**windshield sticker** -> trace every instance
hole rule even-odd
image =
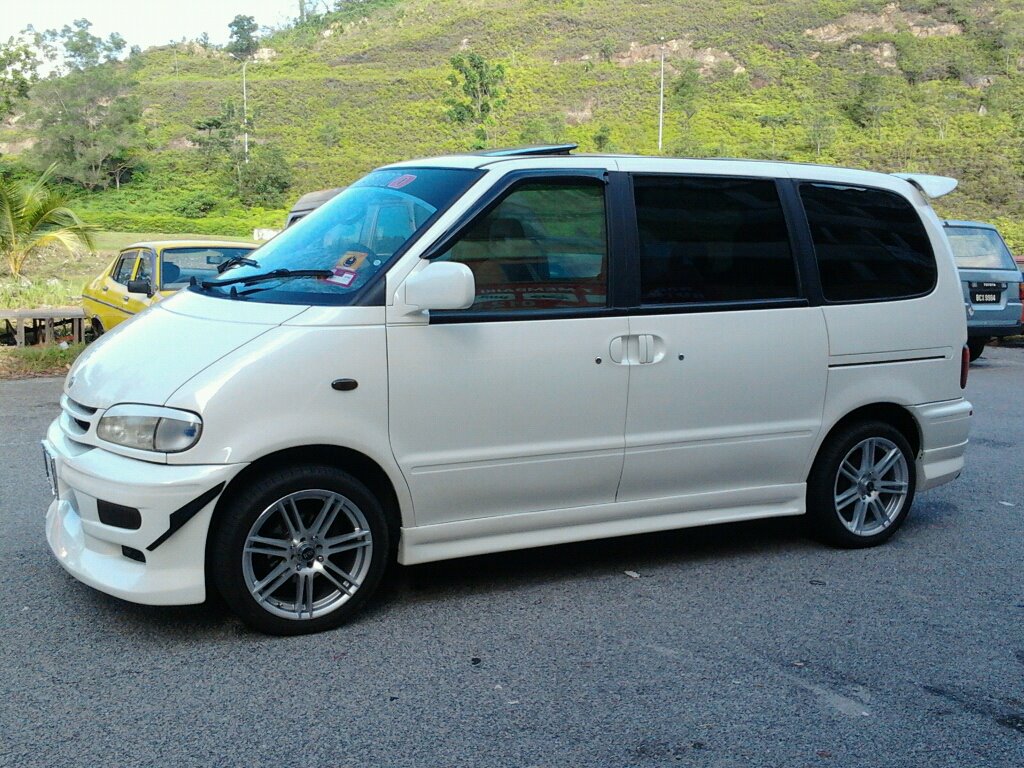
[[[357,273],[353,270],[335,267],[332,271],[332,276],[325,278],[326,282],[338,285],[344,287],[350,287],[357,277]]]
[[[346,268],[352,270],[359,270],[363,264],[368,254],[362,251],[350,250],[343,255],[337,266],[340,268]]]
[[[404,174],[387,183],[387,187],[393,189],[400,189],[415,181],[417,177],[412,174]]]

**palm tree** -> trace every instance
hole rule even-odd
[[[75,246],[84,246],[91,252],[95,250],[92,238],[93,227],[84,223],[67,205],[68,196],[48,184],[54,170],[52,164],[32,185],[0,178],[0,251],[14,277],[20,277],[25,262],[32,253],[49,245],[58,244],[73,253]]]

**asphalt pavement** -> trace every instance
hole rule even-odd
[[[0,383],[0,766],[611,766],[1024,766],[1024,349],[990,349],[972,369],[968,393],[977,408],[966,470],[957,482],[920,495],[904,528],[886,546],[861,552],[830,549],[804,538],[798,520],[777,520],[626,538],[398,569],[363,616],[337,631],[299,638],[271,638],[247,630],[217,603],[177,609],[136,606],[98,593],[68,577],[48,553],[42,521],[49,498],[38,441],[56,412],[61,382],[53,378]]]

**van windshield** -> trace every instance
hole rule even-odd
[[[945,228],[958,268],[971,268],[1009,270],[1017,269],[1013,259],[997,230],[982,227],[955,226]]]
[[[215,296],[278,303],[346,305],[356,303],[366,287],[385,270],[394,256],[413,240],[481,176],[483,172],[472,169],[402,168],[375,171],[366,176],[250,254],[251,261],[231,267],[215,277],[192,286],[191,290]],[[315,270],[317,275],[289,276],[285,274],[273,279],[255,279],[279,270],[291,272]],[[250,285],[244,279],[250,277],[255,278]]]

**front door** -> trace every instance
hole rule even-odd
[[[467,226],[452,247],[438,258],[467,264],[476,279],[476,301],[468,310],[438,313],[413,324],[388,324],[390,434],[393,450],[412,491],[417,525],[613,502],[622,467],[628,369],[608,361],[611,342],[628,334],[628,320],[609,310],[608,235],[604,180],[593,176],[521,180],[511,185],[499,199]]]
[[[622,501],[725,492],[736,504],[781,500],[769,487],[802,483],[820,427],[827,377],[828,342],[822,311],[802,300],[795,262],[775,181],[766,179],[665,176],[636,176],[633,180],[639,235],[640,306],[630,319],[630,337],[633,345],[623,478],[618,497]]]
[[[103,304],[103,311],[100,315],[104,329],[109,330],[130,317],[134,314],[130,307],[131,298],[127,292],[127,284],[134,274],[139,251],[134,249],[124,251],[120,254],[110,273],[104,277],[98,301]]]

